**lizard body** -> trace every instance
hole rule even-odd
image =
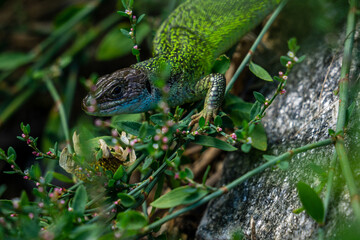
[[[83,107],[90,115],[107,116],[125,113],[135,113],[147,111],[155,108],[160,100],[164,98],[170,107],[181,105],[188,102],[193,102],[205,98],[204,109],[198,114],[193,117],[193,121],[197,121],[202,115],[207,121],[215,116],[221,104],[224,94],[226,82],[224,75],[210,72],[217,57],[235,44],[238,39],[254,27],[277,6],[280,0],[187,0],[176,9],[165,21],[158,30],[154,40],[154,46],[153,58],[143,61],[100,78],[96,85],[96,90],[85,98],[83,102]],[[169,66],[169,73],[166,81],[168,92],[165,96],[155,83],[165,66]],[[89,109],[94,105],[95,109]]]

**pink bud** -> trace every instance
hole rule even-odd
[[[23,137],[24,139],[26,136],[24,133],[20,135]]]
[[[231,136],[232,139],[235,140],[237,139],[237,137],[235,133],[232,133]]]
[[[132,48],[137,49],[138,49],[138,46],[136,45]]]

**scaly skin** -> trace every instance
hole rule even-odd
[[[83,108],[89,114],[99,116],[109,116],[124,113],[133,113],[144,112],[155,108],[162,98],[172,107],[199,100],[205,98],[204,110],[193,116],[191,125],[198,121],[202,115],[208,121],[215,116],[223,100],[226,82],[223,74],[211,73],[212,67],[217,57],[231,47],[242,36],[254,27],[277,6],[281,0],[189,0],[179,6],[160,27],[154,40],[154,57],[126,68],[117,71],[112,74],[101,77],[96,84],[96,90],[88,95],[83,102]],[[168,93],[163,96],[162,91],[157,86],[156,82],[163,73],[161,69],[166,68],[170,70],[166,81]]]

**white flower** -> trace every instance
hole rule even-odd
[[[286,54],[291,58],[292,58],[296,55],[291,51],[290,51]]]

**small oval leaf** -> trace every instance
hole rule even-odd
[[[130,210],[128,211],[119,213],[117,216],[117,221],[116,219],[117,225],[117,227],[121,228],[119,229],[134,230],[138,230],[142,228],[147,225],[148,221],[146,217],[140,213],[134,210]]]
[[[82,185],[80,185],[77,189],[73,200],[72,207],[74,211],[77,215],[82,216],[84,213],[87,201],[87,194],[84,186]]]
[[[150,204],[153,206],[159,208],[169,208],[174,207],[179,205],[188,204],[194,203],[202,198],[207,194],[207,190],[203,189],[198,189],[188,186],[182,186],[184,187],[179,187],[173,190],[162,196]]]
[[[121,201],[120,200],[121,205],[122,205],[127,208],[130,207],[136,203],[136,200],[131,196],[127,194],[123,193],[118,193],[117,196]]]
[[[194,141],[193,142],[197,144],[209,147],[213,147],[226,151],[233,151],[237,150],[237,148],[228,143],[216,138],[208,136],[201,135],[197,135],[199,136],[196,136]]]
[[[257,149],[262,151],[266,151],[267,149],[267,139],[266,132],[262,124],[257,124],[256,126],[255,124],[254,130],[250,133],[251,141],[251,146]]]
[[[305,183],[301,182],[297,183],[297,187],[301,203],[302,203],[305,210],[313,219],[319,223],[323,223],[324,213],[324,208],[323,203],[319,196],[317,194],[310,186]]]
[[[259,78],[266,81],[273,81],[272,77],[270,75],[265,69],[260,66],[256,64],[251,61],[249,67],[250,71]]]

